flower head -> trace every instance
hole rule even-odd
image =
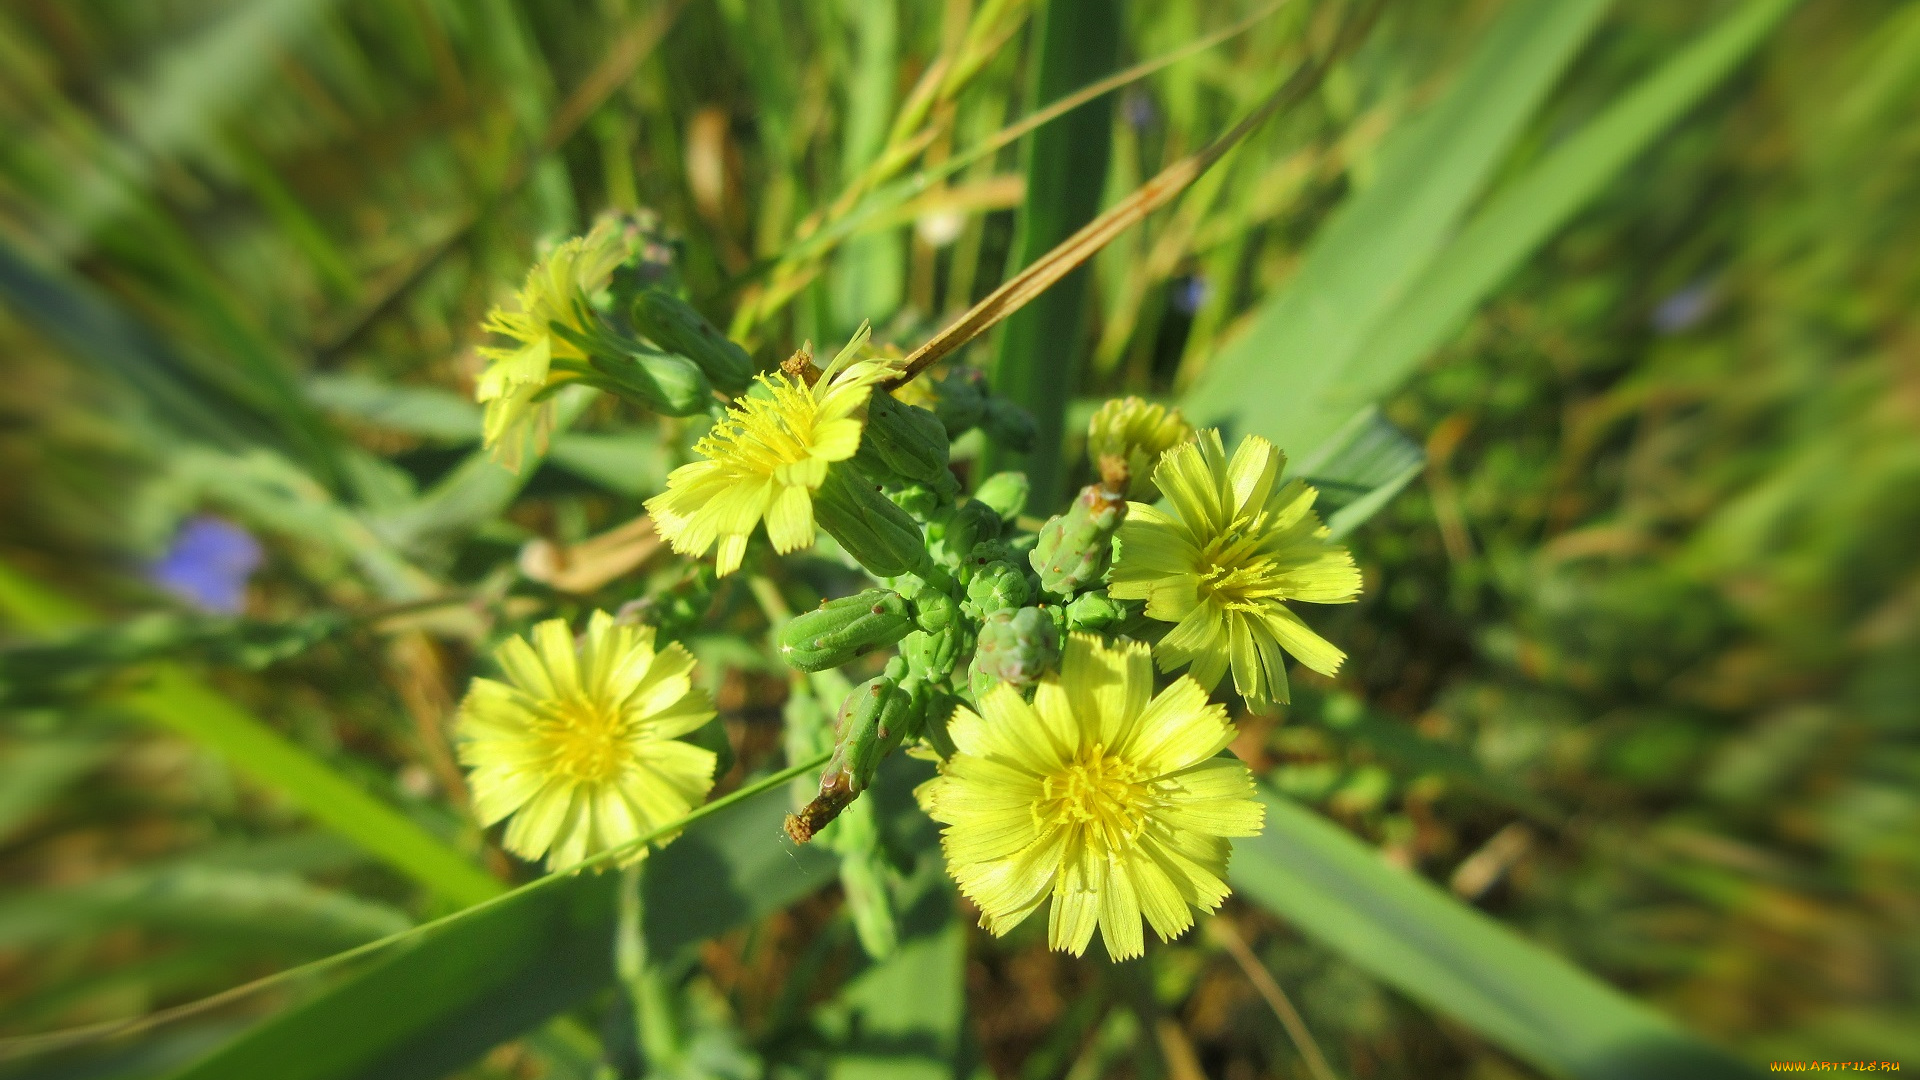
[[[1162,671],[1190,663],[1192,677],[1211,691],[1231,665],[1235,688],[1257,712],[1289,700],[1282,650],[1323,675],[1336,671],[1346,655],[1309,628],[1283,601],[1343,603],[1358,597],[1361,577],[1348,550],[1327,540],[1327,531],[1311,508],[1318,492],[1300,480],[1280,482],[1286,458],[1264,439],[1248,435],[1228,462],[1218,431],[1210,429],[1164,454],[1153,475],[1177,516],[1134,502],[1118,534],[1119,548],[1108,591],[1118,599],[1145,599],[1148,617],[1177,624],[1154,649]]]
[[[553,360],[585,360],[585,354],[552,329],[555,323],[577,332],[586,332],[593,297],[606,287],[614,270],[632,253],[634,241],[615,219],[605,219],[585,236],[573,238],[557,246],[531,268],[511,307],[494,307],[486,316],[482,329],[511,338],[510,346],[481,348],[480,355],[490,363],[476,381],[476,399],[485,406],[484,441],[502,465],[518,470],[529,434],[541,435],[550,421],[550,409],[535,399],[556,377]]]
[[[1191,436],[1193,430],[1178,410],[1147,402],[1137,397],[1108,400],[1093,416],[1088,429],[1088,454],[1097,467],[1104,457],[1126,462],[1129,480],[1126,496],[1136,500],[1151,500],[1160,497],[1151,475],[1153,467],[1165,451]]]
[[[941,838],[950,873],[982,912],[982,926],[1002,935],[1050,899],[1050,947],[1081,955],[1098,927],[1110,957],[1126,960],[1144,953],[1142,918],[1166,941],[1193,925],[1192,909],[1214,910],[1227,895],[1228,837],[1257,835],[1265,820],[1247,768],[1236,758],[1215,756],[1236,734],[1223,706],[1208,703],[1206,692],[1190,678],[1181,677],[1155,697],[1148,646],[1124,640],[1111,649],[1091,634],[1073,634],[1059,675],[1039,682],[1032,705],[1004,683],[981,699],[982,716],[960,708],[948,727],[956,751],[916,794],[930,816],[946,825]]]
[[[829,465],[852,457],[860,445],[865,407],[874,385],[890,377],[897,369],[880,361],[850,362],[866,338],[864,330],[810,386],[805,376],[778,372],[758,377],[762,391],[737,398],[726,414],[693,448],[701,459],[675,469],[668,478],[666,490],[645,503],[657,529],[677,553],[701,557],[718,543],[717,572],[723,576],[739,568],[749,536],[764,518],[773,547],[781,554],[812,545],[815,537],[813,494],[825,481]]]
[[[545,856],[549,869],[561,869],[642,836],[685,815],[704,799],[713,782],[715,753],[678,739],[705,724],[714,715],[707,694],[691,684],[692,657],[677,643],[656,651],[652,627],[617,625],[606,612],[595,612],[578,644],[563,619],[544,621],[534,628],[531,641],[515,636],[495,653],[507,681],[476,679],[461,705],[459,717],[459,759],[470,768],[474,812],[484,826],[512,816],[503,838],[506,848],[531,861]],[[631,861],[645,856],[644,845],[630,854]]]

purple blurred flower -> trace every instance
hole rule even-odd
[[[150,581],[189,604],[211,613],[236,614],[244,609],[246,587],[251,574],[262,564],[263,552],[259,542],[245,530],[221,518],[203,515],[189,520],[181,526],[166,554],[150,567]]]
[[[1152,125],[1158,117],[1158,111],[1151,97],[1142,91],[1134,90],[1127,93],[1123,98],[1122,111],[1127,123],[1136,130],[1143,131]]]
[[[1211,295],[1211,286],[1205,276],[1196,274],[1172,282],[1170,286],[1170,302],[1175,309],[1183,314],[1192,315],[1198,312],[1207,302]]]
[[[1702,280],[1688,285],[1665,298],[1654,309],[1650,321],[1654,330],[1664,336],[1679,334],[1692,328],[1709,316],[1718,305],[1718,298],[1710,281]]]

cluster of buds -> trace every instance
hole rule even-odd
[[[1033,531],[1018,525],[1030,491],[1024,475],[1010,472],[989,476],[966,498],[949,463],[950,441],[973,425],[988,429],[989,437],[1017,442],[1031,432],[1031,420],[1004,400],[990,396],[975,373],[961,372],[939,382],[927,408],[877,389],[870,399],[860,449],[851,460],[836,466],[819,506],[821,524],[885,586],[829,602],[792,620],[779,635],[780,653],[793,668],[810,673],[837,667],[888,646],[899,648],[882,673],[852,690],[835,721],[833,753],[815,798],[787,820],[790,836],[805,843],[870,786],[881,759],[904,742],[922,740],[943,757],[952,752],[945,727],[957,703],[975,705],[998,683],[1026,693],[1060,663],[1062,645],[1070,631],[1120,633],[1139,628],[1140,604],[1112,599],[1103,588],[1136,474],[1161,448],[1142,451],[1127,440],[1136,431],[1152,440],[1183,425],[1175,414],[1131,400],[1101,411],[1090,443],[1118,449],[1096,458],[1100,479],[1079,492],[1067,510]],[[893,512],[863,511],[874,524],[848,540],[829,515],[845,511],[834,500],[877,497]]]

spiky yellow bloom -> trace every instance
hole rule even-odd
[[[717,572],[723,576],[739,568],[750,534],[764,518],[774,550],[784,553],[812,545],[816,536],[812,496],[826,478],[829,465],[852,457],[860,445],[866,404],[874,386],[897,371],[885,361],[851,361],[865,341],[865,327],[810,387],[801,379],[778,371],[757,378],[765,393],[750,393],[735,400],[724,417],[693,447],[700,459],[673,470],[665,491],[645,503],[658,531],[679,554],[701,557],[717,544]]]
[[[1166,450],[1191,437],[1193,430],[1178,410],[1131,397],[1109,400],[1091,418],[1088,433],[1088,455],[1097,467],[1104,456],[1126,461],[1129,479],[1127,494],[1130,499],[1146,501],[1160,497],[1151,475],[1154,465]]]
[[[1286,457],[1263,438],[1246,436],[1228,462],[1218,431],[1210,428],[1163,455],[1153,475],[1177,516],[1134,502],[1118,534],[1118,554],[1110,576],[1109,594],[1119,599],[1145,599],[1147,616],[1176,624],[1154,649],[1163,672],[1191,663],[1191,676],[1210,691],[1231,666],[1235,687],[1254,711],[1265,712],[1289,699],[1282,649],[1316,672],[1332,675],[1346,655],[1312,630],[1283,602],[1344,603],[1357,598],[1361,576],[1348,550],[1330,541],[1313,507],[1317,490],[1299,480],[1281,483]]]
[[[554,322],[576,331],[585,331],[594,295],[606,287],[614,270],[631,253],[633,241],[615,220],[602,220],[586,236],[573,238],[557,246],[531,268],[511,307],[491,308],[482,329],[510,338],[511,346],[480,348],[479,354],[490,363],[476,380],[476,399],[485,406],[484,442],[502,465],[518,471],[529,436],[543,437],[550,422],[551,407],[534,399],[556,379],[568,377],[552,368],[555,360],[586,360],[586,354],[551,329]]]
[[[1235,736],[1226,714],[1193,679],[1182,677],[1155,697],[1149,647],[1125,640],[1111,649],[1089,634],[1071,635],[1060,674],[1041,680],[1031,706],[1007,684],[996,685],[980,702],[984,717],[960,708],[948,728],[957,750],[917,792],[923,809],[945,825],[941,841],[951,875],[982,912],[982,926],[1002,935],[1050,899],[1049,946],[1080,956],[1098,927],[1109,956],[1120,960],[1144,953],[1142,918],[1166,941],[1193,925],[1193,909],[1215,910],[1230,891],[1225,881],[1231,837],[1256,835],[1265,821],[1248,769],[1237,758],[1216,756]]]
[[[563,869],[681,818],[704,799],[714,780],[715,753],[680,740],[715,716],[706,692],[691,685],[692,657],[678,643],[655,649],[653,627],[617,625],[606,612],[595,612],[578,644],[564,619],[547,620],[535,626],[531,643],[516,635],[495,653],[507,681],[476,679],[459,709],[459,758],[469,768],[474,812],[484,826],[512,816],[502,841],[508,849],[530,861],[545,857],[549,869]],[[626,857],[629,862],[645,856],[644,845]]]

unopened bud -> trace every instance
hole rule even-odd
[[[1089,424],[1087,449],[1089,456],[1104,476],[1123,471],[1128,479],[1124,494],[1133,500],[1147,502],[1157,498],[1159,494],[1150,476],[1165,450],[1191,437],[1192,429],[1177,409],[1147,402],[1137,397],[1109,400],[1093,416]]]
[[[1017,453],[1026,453],[1032,450],[1038,431],[1037,424],[1032,415],[1023,408],[1006,399],[988,397],[980,426],[995,445]]]
[[[1127,505],[1123,495],[1109,491],[1100,485],[1089,485],[1080,492],[1066,513],[1050,519],[1043,527],[1030,559],[1044,590],[1065,597],[1099,584],[1111,560],[1112,539],[1125,515]]]
[[[632,323],[647,337],[663,348],[690,358],[715,386],[730,394],[738,393],[746,389],[754,373],[752,360],[742,347],[728,339],[691,306],[664,290],[648,288],[637,296],[631,308]]]
[[[913,519],[876,489],[874,484],[845,461],[832,466],[822,484],[814,493],[814,512],[817,523],[834,538],[849,555],[875,576],[884,578],[900,576],[922,568],[928,561],[923,534]]]
[[[934,410],[951,439],[979,425],[983,417],[986,398],[984,391],[984,377],[976,370],[963,368],[956,370],[936,384]]]
[[[816,672],[839,666],[897,642],[914,628],[906,600],[894,591],[876,588],[826,603],[789,621],[779,634],[779,654],[788,665],[803,672]]]
[[[1020,608],[1028,602],[1031,592],[1025,570],[1010,561],[995,561],[976,568],[967,585],[967,600],[962,607],[977,618],[983,618],[996,612]]]
[[[981,627],[972,666],[971,686],[976,700],[996,679],[1020,688],[1031,685],[1055,665],[1059,656],[1059,636],[1053,619],[1038,607],[1025,607],[1014,611],[999,611],[987,617]]]
[[[1009,471],[994,474],[985,480],[974,495],[974,500],[994,510],[1002,521],[1011,521],[1025,509],[1030,491],[1030,483],[1025,473]]]
[[[958,485],[949,468],[949,442],[945,427],[935,414],[925,409],[902,403],[883,390],[875,390],[868,400],[866,425],[862,437],[862,450],[875,454],[891,471],[949,497],[957,491]]]
[[[1131,616],[1131,610],[1120,601],[1112,599],[1103,588],[1083,593],[1067,605],[1065,613],[1067,626],[1071,630],[1099,632],[1111,630]]]

